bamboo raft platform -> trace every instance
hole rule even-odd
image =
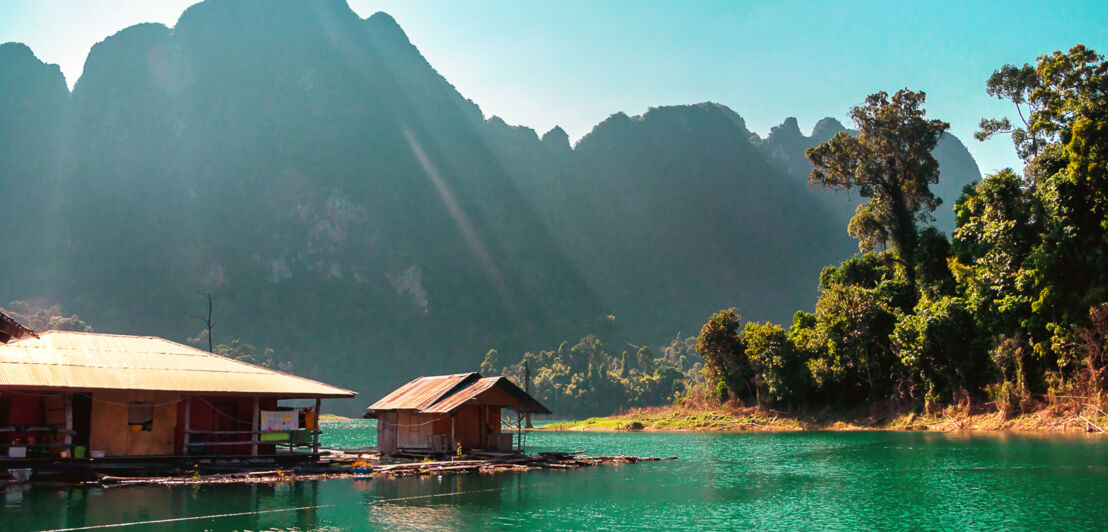
[[[395,463],[382,463],[375,452],[347,452],[331,450],[317,463],[300,465],[289,469],[246,470],[226,473],[203,475],[184,473],[165,476],[147,476],[143,477],[102,475],[85,483],[103,487],[137,485],[161,485],[165,486],[219,484],[265,484],[334,479],[366,479],[426,475],[461,474],[485,474],[542,470],[569,470],[595,466],[676,460],[678,457],[640,457],[624,455],[606,456],[585,456],[583,451],[567,452],[545,452],[532,455],[513,453],[473,452],[464,459],[415,461]]]

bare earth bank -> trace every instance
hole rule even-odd
[[[933,413],[898,412],[887,406],[843,413],[826,411],[793,413],[755,407],[737,407],[695,408],[672,406],[636,409],[612,416],[542,426],[535,430],[593,431],[751,431],[860,430],[1018,432],[1041,433],[1103,433],[1108,427],[1108,414],[1095,405],[1078,402],[1064,406],[1044,406],[1021,413],[1006,415],[990,404],[947,408]]]

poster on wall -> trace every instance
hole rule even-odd
[[[298,430],[298,417],[295,411],[263,411],[260,411],[260,430],[264,432],[287,431]]]

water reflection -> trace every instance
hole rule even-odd
[[[226,529],[294,528],[315,529],[321,527],[319,482],[275,485],[215,485],[188,487],[132,486],[106,488],[86,487],[14,487],[4,493],[3,523],[6,530],[59,529],[78,528],[112,524],[133,524],[136,529],[155,527],[162,529],[194,530],[207,527]]]
[[[526,473],[417,476],[392,479],[338,480],[270,485],[213,485],[189,487],[15,487],[1,493],[0,529],[29,530],[135,523],[134,529],[181,530],[213,529],[364,530],[422,529],[426,530],[667,528],[672,529],[759,528],[993,528],[1056,529],[1101,528],[1107,515],[1103,502],[1108,494],[1108,438],[1004,437],[898,433],[697,434],[539,434],[531,439],[538,449],[586,449],[592,454],[680,455],[679,461]]]

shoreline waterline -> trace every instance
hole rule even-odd
[[[1050,434],[1104,434],[1108,424],[1108,416],[1087,416],[1072,410],[1046,408],[1006,418],[999,410],[979,407],[963,408],[952,407],[930,414],[881,412],[868,414],[834,415],[792,415],[782,412],[757,408],[690,408],[675,406],[636,409],[620,414],[564,422],[556,421],[534,427],[533,431],[598,432],[850,432],[939,432]]]

